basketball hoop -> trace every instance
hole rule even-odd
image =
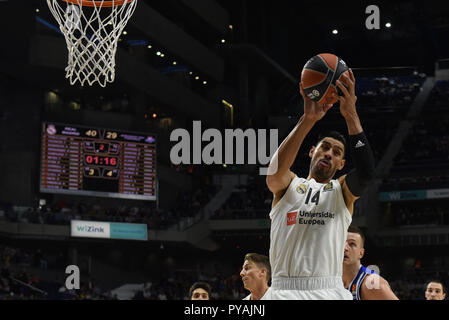
[[[114,0],[110,1],[102,0],[93,1],[83,0],[46,0],[53,15],[59,23],[60,30],[65,36],[68,52],[68,64],[66,68],[66,76],[72,85],[79,81],[83,87],[86,81],[91,87],[96,81],[103,87],[115,80],[115,56],[119,37],[136,7],[138,0]]]

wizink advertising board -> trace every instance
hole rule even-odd
[[[145,241],[148,240],[147,231],[147,224],[118,223],[102,222],[93,221],[71,220],[71,236],[74,237],[93,238],[116,239],[139,240]]]

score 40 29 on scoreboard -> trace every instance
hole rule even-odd
[[[42,151],[40,188],[41,192],[121,198],[140,200],[156,200],[156,190],[157,186],[156,173],[156,141],[155,136],[107,129],[51,123],[42,123]]]

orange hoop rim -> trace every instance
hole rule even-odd
[[[111,0],[107,1],[107,0],[103,1],[85,0],[62,0],[63,2],[67,2],[73,4],[90,7],[108,7],[121,6],[125,4],[127,4],[134,1],[135,0]]]

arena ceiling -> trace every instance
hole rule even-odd
[[[449,6],[439,1],[375,1],[380,10],[380,30],[366,30],[365,21],[368,16],[365,12],[367,6],[374,3],[367,1],[338,1],[288,0],[217,0],[217,3],[229,12],[229,23],[234,26],[233,35],[226,44],[249,44],[263,52],[276,63],[283,67],[291,76],[298,78],[303,65],[312,56],[321,52],[331,52],[341,56],[352,68],[367,68],[417,66],[428,74],[432,72],[435,60],[449,58]],[[185,0],[141,0],[152,6],[162,14],[190,32],[204,43],[210,43],[211,49],[220,51],[213,42],[223,35],[219,31],[204,27],[205,23],[191,14],[187,14]],[[20,57],[27,54],[25,47],[16,36],[8,36],[10,29],[22,29],[26,31],[32,29],[30,23],[33,19],[25,14],[21,17],[7,17],[0,23],[2,27],[2,51],[9,52],[6,56]],[[223,50],[222,54],[238,62],[242,55]],[[32,83],[39,82],[40,77],[46,74],[45,70],[39,70],[34,73],[37,80]],[[2,68],[20,68],[5,61]],[[42,5],[42,0],[31,0],[30,3]],[[0,4],[15,2],[11,0],[2,0]],[[242,27],[242,21],[247,21],[247,29]],[[385,26],[386,22],[392,23],[390,29]],[[338,30],[338,34],[332,34],[333,29]],[[181,20],[184,12],[186,16]]]
[[[356,67],[379,67],[418,66],[433,70],[434,60],[449,57],[449,6],[443,2],[431,1],[299,1],[295,0],[261,1],[248,0],[246,7],[248,19],[248,42],[254,42],[263,47],[276,60],[296,76],[309,57],[321,52],[331,52],[341,56],[350,65]],[[369,15],[365,13],[366,7],[372,4],[378,5],[380,16],[380,30],[368,30],[364,24]],[[242,1],[219,0],[220,3],[234,13],[234,17],[242,11]],[[389,29],[385,26],[387,21],[392,25]],[[333,29],[338,30],[337,34],[332,33]],[[267,36],[261,37],[261,32]]]

